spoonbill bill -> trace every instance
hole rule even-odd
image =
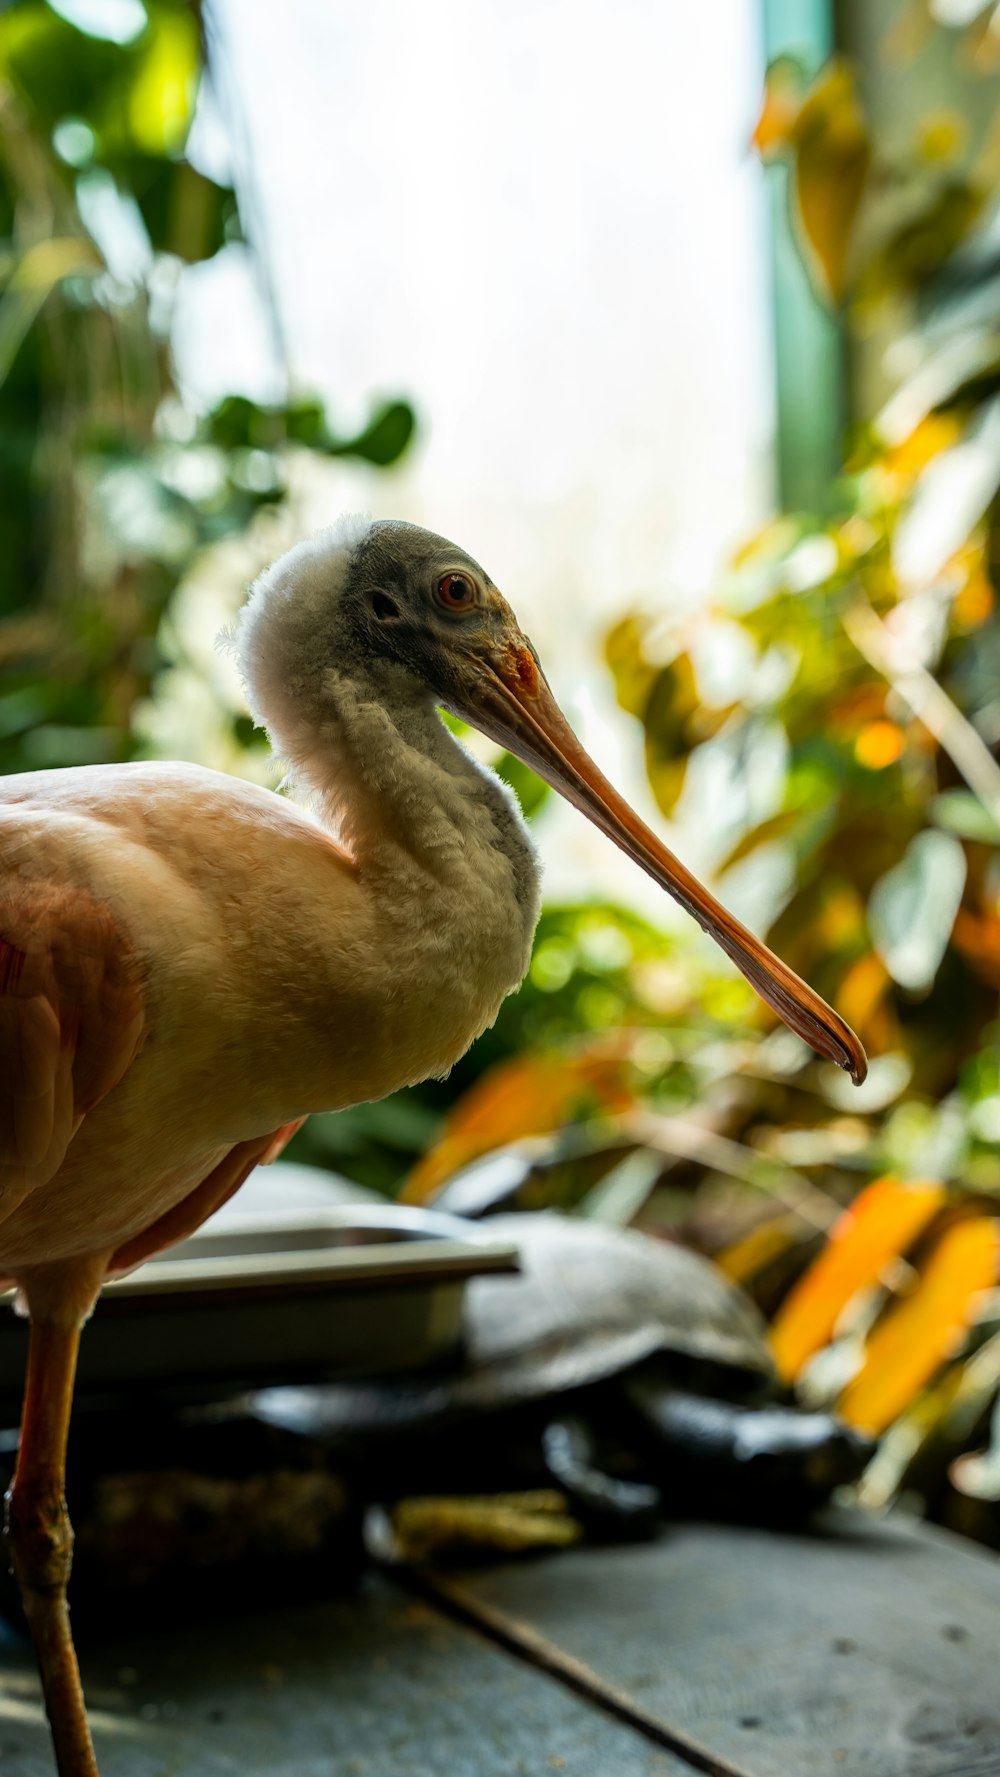
[[[65,1601],[73,1541],[62,1492],[78,1338],[105,1280],[194,1231],[311,1112],[335,1110],[446,1071],[488,1025],[526,972],[540,901],[536,854],[511,792],[456,741],[437,713],[444,708],[502,743],[593,821],[707,930],[780,1017],[812,1047],[861,1081],[867,1066],[859,1040],[822,999],[729,914],[642,823],[583,751],[557,706],[534,649],[486,572],[461,548],[412,524],[349,517],[286,553],[256,581],[232,637],[252,709],[303,795],[301,803],[189,763],[140,763],[43,771],[0,779],[0,1273],[14,1286],[31,1328],[19,1455],[7,1505],[8,1545],[33,1636],[61,1777],[95,1777],[96,1770]]]

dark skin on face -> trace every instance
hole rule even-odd
[[[513,753],[584,814],[679,903],[722,948],[764,1001],[816,1052],[845,1070],[859,1086],[867,1074],[867,1058],[858,1037],[830,1006],[716,900],[631,809],[583,749],[557,705],[533,648],[518,626],[512,611],[478,565],[443,539],[421,534],[427,543],[418,564],[408,546],[405,582],[395,575],[392,593],[370,591],[367,603],[390,651],[418,666],[447,708]],[[385,531],[411,533],[411,527],[386,527]]]

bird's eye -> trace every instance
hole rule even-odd
[[[458,612],[470,609],[476,603],[476,588],[474,583],[466,574],[454,572],[444,575],[439,581],[437,587],[437,596],[440,603],[449,611]]]

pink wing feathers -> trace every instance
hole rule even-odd
[[[54,1176],[84,1115],[121,1080],[139,1047],[145,1017],[137,964],[111,914],[82,891],[25,885],[13,896],[0,894],[0,1223],[26,1195]]]

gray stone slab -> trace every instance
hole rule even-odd
[[[728,1526],[676,1526],[653,1547],[578,1551],[461,1577],[459,1600],[516,1640],[542,1638],[634,1703],[637,1713],[691,1737],[729,1768],[761,1777],[1000,1777],[1000,1561],[969,1544],[918,1525],[831,1512],[817,1535]]]
[[[82,1665],[102,1777],[375,1777],[594,1777],[691,1777],[690,1768],[635,1731],[430,1606],[372,1575],[355,1597],[182,1630],[125,1633],[117,1644],[83,1651]],[[54,1767],[31,1654],[7,1629],[0,1631],[0,1772],[5,1777],[53,1777]]]

